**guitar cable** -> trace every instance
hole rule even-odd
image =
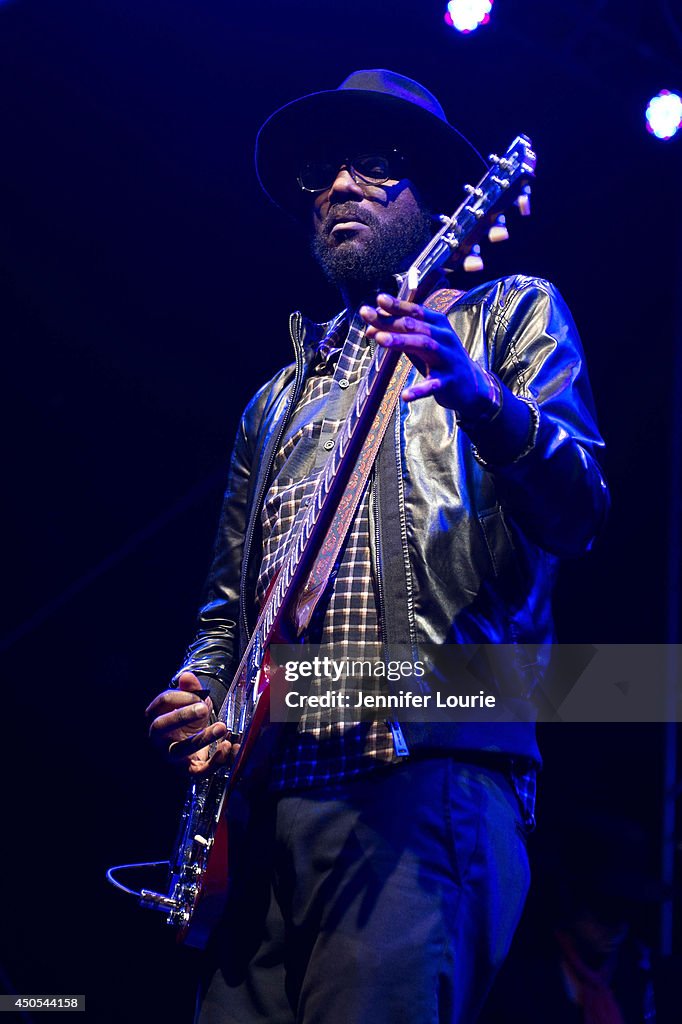
[[[126,886],[115,878],[114,873],[120,871],[143,868],[151,868],[165,866],[170,868],[170,861],[165,860],[161,861],[133,863],[113,866],[108,869],[106,873],[106,878],[109,883],[128,894],[135,896],[139,899],[143,899],[143,892],[132,889]]]

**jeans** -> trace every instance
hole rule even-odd
[[[475,1020],[496,972],[507,953],[524,904],[530,878],[518,799],[503,772],[444,756],[410,760],[396,766],[381,768],[329,789],[302,791],[255,802],[248,815],[237,793],[229,810],[234,822],[229,909],[213,940],[198,1001],[197,1024],[470,1024]]]

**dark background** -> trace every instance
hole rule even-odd
[[[87,993],[90,1020],[187,1020],[194,962],[176,950],[161,918],[140,910],[102,880],[108,864],[168,856],[183,787],[148,750],[142,710],[175,670],[190,634],[220,503],[226,461],[239,414],[254,389],[290,357],[286,320],[300,304],[310,316],[329,316],[337,306],[291,226],[260,194],[252,169],[253,142],[260,123],[277,106],[307,92],[334,87],[356,67],[388,67],[423,81],[442,101],[452,121],[486,152],[503,149],[520,130],[531,136],[539,156],[533,219],[511,223],[512,241],[487,260],[488,276],[518,271],[549,277],[561,288],[581,328],[608,453],[604,461],[613,491],[613,514],[602,544],[587,558],[565,566],[557,598],[558,633],[565,642],[657,642],[677,639],[679,568],[674,415],[679,402],[682,138],[663,144],[644,131],[645,103],[662,88],[682,90],[682,35],[664,2],[497,0],[490,25],[465,38],[443,25],[443,0],[266,1],[245,5],[209,0],[84,0],[0,2],[0,322],[3,368],[3,587],[4,798],[2,991]],[[653,868],[658,851],[662,796],[663,728],[545,726],[539,838],[558,818],[599,807],[637,820],[650,836]],[[645,914],[654,944],[657,906],[651,902]]]

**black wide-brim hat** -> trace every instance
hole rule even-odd
[[[389,147],[399,149],[407,159],[406,174],[436,212],[451,212],[460,202],[463,183],[476,183],[486,168],[483,158],[471,142],[448,122],[442,106],[432,94],[416,81],[384,69],[354,71],[337,89],[314,93],[290,102],[273,113],[262,126],[257,136],[255,159],[259,182],[272,201],[298,219],[306,217],[311,205],[311,195],[301,190],[297,180],[302,164],[313,159],[338,159],[339,165],[347,158]]]

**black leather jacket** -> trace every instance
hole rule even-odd
[[[594,453],[601,446],[581,344],[568,309],[554,288],[545,281],[517,276],[482,285],[465,294],[447,315],[469,354],[492,372],[514,395],[537,402],[540,418],[534,447],[519,459],[514,458],[527,444],[528,408],[509,400],[496,436],[515,437],[519,429],[519,407],[525,414],[516,453],[490,439],[480,450],[487,463],[483,466],[454,413],[429,398],[401,404],[379,452],[372,480],[372,546],[385,639],[397,643],[546,643],[553,639],[550,597],[558,558],[588,551],[605,520],[609,495]],[[260,514],[271,468],[287,419],[298,398],[317,341],[327,325],[313,325],[296,312],[289,323],[297,360],[260,389],[243,414],[234,448],[222,516],[196,634],[181,669],[197,672],[222,700],[223,686],[231,681],[237,657],[254,622],[254,591],[260,560]],[[538,759],[532,731],[524,726],[432,726],[406,722],[405,733],[409,745],[424,748],[486,749]]]

